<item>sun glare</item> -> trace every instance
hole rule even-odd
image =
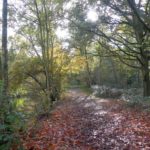
[[[68,29],[63,29],[59,27],[58,27],[56,31],[56,35],[59,37],[57,38],[64,39],[69,37],[69,33]]]
[[[98,15],[96,11],[91,9],[92,10],[89,10],[87,14],[87,18],[89,21],[96,22],[98,19]]]

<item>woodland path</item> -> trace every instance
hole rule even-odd
[[[49,117],[44,117],[40,119],[37,127],[30,130],[28,134],[25,138],[23,143],[27,150],[150,150],[150,116],[147,112],[143,112],[136,109],[130,108],[125,107],[123,103],[117,100],[113,100],[105,99],[95,98],[84,93],[78,90],[70,90],[66,99],[58,104],[54,109]]]

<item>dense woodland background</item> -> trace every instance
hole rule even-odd
[[[102,97],[121,98],[124,100],[138,100],[143,101],[150,96],[150,6],[150,0],[70,0],[23,0],[15,2],[7,0],[3,0],[3,5],[1,22],[2,26],[2,37],[0,40],[2,44],[0,53],[1,57],[0,82],[0,134],[0,149],[8,149],[15,142],[19,141],[18,133],[26,129],[30,120],[42,114],[49,113],[55,102],[63,98],[65,91],[71,88],[79,87],[83,89],[91,89],[96,90],[96,95]],[[88,18],[89,12],[93,13],[93,20]]]

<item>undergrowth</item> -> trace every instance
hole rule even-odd
[[[1,108],[0,111],[0,150],[9,150],[15,147],[15,150],[22,150],[23,148],[21,144],[20,138],[21,132],[25,131],[26,126],[25,123],[25,113],[22,112],[17,109],[18,108],[20,104],[16,101],[18,100],[13,98],[8,97],[6,98],[2,96],[2,87],[3,85],[1,81],[0,88],[0,104]]]
[[[135,107],[133,108],[137,107],[147,111],[150,111],[150,97],[135,96],[133,99],[127,102],[127,106],[130,107]]]

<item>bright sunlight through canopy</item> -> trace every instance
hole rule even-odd
[[[87,14],[87,18],[89,21],[96,22],[98,19],[98,15],[96,11],[92,9],[90,9]]]

